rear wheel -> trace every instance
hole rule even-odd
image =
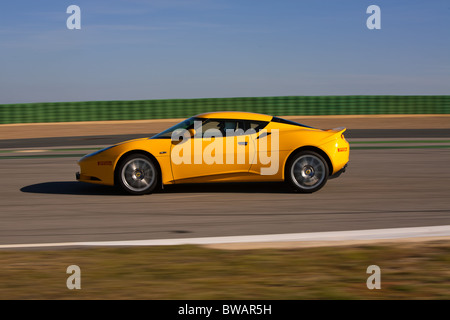
[[[329,174],[329,169],[327,164],[323,157],[317,153],[312,151],[301,151],[297,153],[290,159],[286,168],[285,178],[297,191],[305,193],[311,193],[319,190],[326,184]]]
[[[124,159],[119,166],[116,174],[117,174],[116,178],[119,186],[127,193],[137,195],[152,193],[158,184],[158,171],[153,161],[147,156],[140,154],[132,154]]]

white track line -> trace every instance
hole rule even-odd
[[[166,239],[140,240],[116,241],[73,242],[49,243],[25,244],[10,244],[0,245],[0,249],[27,248],[54,247],[69,247],[92,246],[154,246],[183,245],[187,244],[196,245],[226,244],[233,243],[289,242],[326,241],[374,240],[397,239],[406,238],[429,237],[446,237],[450,236],[450,225],[442,226],[419,227],[405,228],[374,229],[366,230],[342,231],[324,232],[302,233],[258,235],[238,236],[211,237]]]

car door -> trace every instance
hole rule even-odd
[[[172,166],[172,171],[175,182],[205,182],[223,179],[223,175],[237,173],[245,173],[249,171],[255,151],[254,145],[254,141],[250,136],[245,134],[244,121],[231,119],[202,119],[200,124],[194,125],[195,135],[189,139],[187,139],[180,143],[173,142],[172,147],[172,151],[175,155],[179,154],[182,147],[182,155],[183,161],[177,161],[173,157]]]

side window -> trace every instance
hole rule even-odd
[[[258,132],[263,129],[267,126],[268,122],[262,121],[258,121],[248,120],[247,126],[248,125],[247,129],[252,129]]]
[[[260,121],[246,120],[224,119],[207,119],[202,122],[201,127],[195,128],[197,132],[202,131],[202,137],[211,136],[212,135],[216,136],[221,134],[224,138],[225,137],[244,135],[254,132],[258,132],[267,126],[268,122]],[[209,132],[205,136],[205,132]],[[247,130],[252,129],[249,131]]]
[[[200,131],[202,139],[203,137],[220,136],[221,134],[220,127],[221,129],[221,121],[216,119],[204,119],[201,124],[201,126],[197,126],[193,128],[197,131],[196,136],[196,137],[200,137]]]
[[[245,134],[244,121],[240,120],[236,120],[226,119],[224,121],[223,119],[222,130],[224,136],[236,136]]]
[[[202,137],[218,136],[222,136],[222,137],[239,135],[244,134],[244,125],[243,121],[239,120],[227,119],[207,119],[202,122],[202,126],[195,129],[198,131],[201,130],[202,132]]]
[[[202,125],[201,129],[204,134],[207,130],[215,130],[220,129],[221,122],[219,120],[209,119],[202,123]]]

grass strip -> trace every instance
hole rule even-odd
[[[139,247],[123,248],[94,248],[36,251],[0,251],[0,299],[295,299],[450,299],[450,241],[430,241],[424,242],[352,246],[287,249],[270,249],[230,251],[190,246]],[[78,265],[81,270],[81,290],[67,290],[66,281],[69,276],[66,272],[69,265]],[[369,276],[366,272],[369,265],[378,265],[381,270],[381,290],[369,290],[365,284]]]
[[[74,157],[78,158],[82,157],[87,154],[41,154],[37,155],[28,155],[0,156],[0,160],[15,159],[29,159],[38,158],[36,159],[45,158],[67,158]]]
[[[62,152],[81,151],[92,151],[101,149],[103,147],[100,147],[96,148],[73,148],[55,149],[42,148],[39,150],[43,150],[46,152],[57,152],[55,151]],[[0,150],[0,153],[14,153],[21,152],[25,150],[32,150],[30,149],[19,149],[15,150]]]

